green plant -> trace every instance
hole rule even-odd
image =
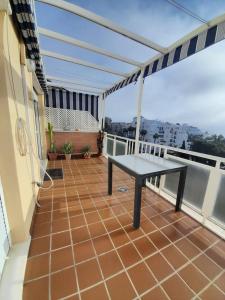
[[[49,152],[52,153],[56,153],[57,151],[55,143],[51,143],[50,146]]]
[[[48,123],[48,128],[49,144],[49,152],[52,153],[56,153],[57,149],[56,151],[56,146],[54,142],[53,141],[53,125],[50,124],[52,123]]]
[[[52,123],[48,123],[48,132],[49,140],[49,144],[50,146],[53,142],[53,125],[50,124]]]
[[[91,151],[91,146],[89,145],[85,145],[81,150],[82,155],[83,154],[88,153]]]
[[[73,147],[72,143],[68,142],[63,145],[62,150],[64,154],[71,154],[73,149]]]

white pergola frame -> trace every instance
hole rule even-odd
[[[103,55],[116,60],[132,65],[139,67],[143,66],[142,65],[141,63],[136,61],[111,52],[101,48],[99,48],[89,43],[72,38],[53,31],[51,31],[47,29],[39,27],[38,30],[40,34],[69,44],[85,49],[86,49],[92,52]]]
[[[54,52],[45,50],[41,50],[40,53],[43,56],[51,57],[56,59],[66,61],[75,64],[83,66],[94,69],[105,72],[125,78],[127,78],[127,74],[122,72],[117,71],[110,68],[95,64],[89,62],[84,60],[78,59],[73,57],[67,56]]]
[[[51,81],[52,82],[56,81],[57,82],[69,84],[73,85],[77,85],[83,87],[91,88],[99,90],[99,92],[103,93],[107,88],[107,87],[88,84],[85,83],[80,80],[72,79],[65,79],[60,77],[50,76],[46,76],[47,81]]]
[[[82,48],[92,52],[100,54],[112,59],[135,66],[132,72],[128,73],[119,72],[107,67],[94,64],[86,61],[45,50],[41,50],[41,55],[46,56],[76,64],[101,71],[113,74],[127,79],[140,70],[140,75],[138,79],[137,89],[136,104],[137,110],[136,141],[135,145],[138,145],[140,128],[140,122],[144,82],[143,78],[145,67],[156,60],[162,58],[164,55],[176,50],[176,47],[185,43],[196,36],[202,33],[209,28],[225,21],[225,14],[215,18],[186,35],[167,48],[161,46],[144,37],[129,31],[116,24],[111,21],[106,19],[76,5],[60,0],[36,0],[36,1],[51,5],[58,8],[65,10],[81,17],[104,27],[123,36],[152,49],[153,49],[159,53],[157,55],[142,63],[136,61],[97,47],[89,43],[43,28],[38,28],[39,34],[46,36],[50,38]],[[66,84],[77,91],[82,91],[89,92],[94,90],[92,89],[98,90],[100,107],[100,118],[99,118],[104,126],[105,112],[105,103],[106,99],[104,99],[103,94],[111,87],[99,87],[83,83],[76,80],[70,80],[62,78],[58,78],[48,75],[46,77],[52,81],[61,82],[62,87]],[[121,79],[113,84],[113,86],[121,82]],[[138,146],[136,146],[135,153],[138,153]]]

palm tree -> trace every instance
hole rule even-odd
[[[136,136],[135,135],[135,132],[136,128],[132,126],[129,126],[128,129],[129,137],[131,132],[132,137]]]
[[[181,149],[184,149],[185,151],[186,147],[185,141],[184,139],[181,147]]]
[[[156,143],[156,141],[159,137],[159,135],[160,134],[156,133],[153,135],[154,143]]]
[[[144,140],[145,135],[147,134],[147,130],[143,129],[140,131],[140,134],[143,140]]]
[[[127,128],[123,128],[123,136],[127,137],[128,131],[128,129]]]

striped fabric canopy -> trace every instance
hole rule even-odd
[[[89,111],[92,116],[98,121],[99,109],[98,96],[81,93],[73,92],[67,90],[63,88],[52,87],[48,87],[48,93],[46,93],[45,102],[45,106],[48,107],[58,108],[65,109],[76,110],[85,111]]]
[[[41,59],[36,27],[35,18],[32,8],[30,0],[12,0],[11,3],[13,14],[15,15],[19,29],[21,33],[27,50],[27,54],[30,59],[34,60],[36,67],[36,74],[40,84],[43,90],[47,93],[47,86],[44,74],[42,59]]]
[[[149,65],[145,66],[143,78],[151,75],[156,72],[161,70],[182,60],[204,49],[224,39],[225,39],[225,21],[217,25],[209,27],[207,30],[204,30],[184,43],[177,46],[172,49],[166,54],[158,55],[157,58],[152,61]],[[105,97],[117,90],[128,85],[129,84],[137,80],[141,72],[140,71],[133,74],[127,79],[122,81],[115,85],[110,89],[109,89],[104,93],[104,97]]]
[[[105,92],[103,96],[104,98],[110,94],[121,88],[125,87],[126,86],[133,82],[136,82],[137,81],[139,76],[141,72],[140,69],[139,71],[133,74],[129,77],[128,78],[123,80],[114,86],[110,89]]]

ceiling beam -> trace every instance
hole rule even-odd
[[[108,87],[104,86],[106,87],[100,86],[102,87],[98,86],[92,85],[84,83],[80,81],[73,79],[71,80],[58,77],[52,76],[50,76],[46,75],[46,78],[49,83],[49,81],[51,82],[55,82],[53,81],[65,83],[72,84],[85,87],[97,89],[101,91],[103,91]]]
[[[70,44],[71,44],[78,47],[86,49],[92,52],[94,52],[125,63],[139,67],[141,67],[142,63],[136,61],[111,52],[107,50],[100,48],[97,47],[91,44],[62,34],[43,28],[40,27],[38,28],[39,34]]]
[[[132,32],[122,27],[107,19],[87,10],[76,5],[65,1],[59,0],[37,0],[37,1],[51,5],[65,10],[75,14],[79,16],[95,23],[113,31],[130,39],[136,42],[155,50],[161,53],[166,53],[167,49],[142,36]]]
[[[66,61],[74,64],[81,65],[86,67],[91,68],[105,72],[109,73],[126,78],[127,76],[127,74],[125,73],[119,72],[107,67],[102,66],[95,64],[82,60],[67,56],[53,52],[45,50],[41,50],[40,52],[42,56],[45,56],[54,58],[60,60]]]

